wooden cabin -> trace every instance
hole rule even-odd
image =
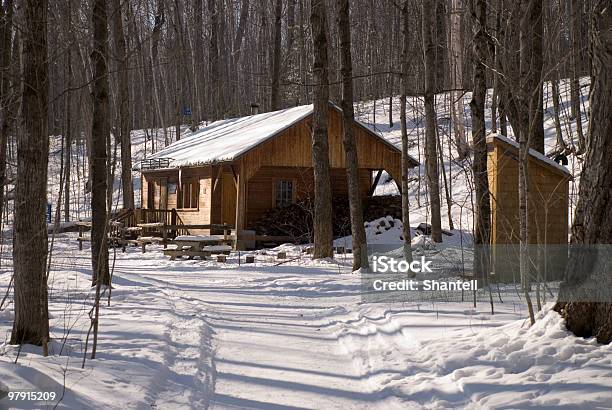
[[[237,227],[238,232],[249,230],[268,209],[284,206],[312,196],[314,191],[311,139],[313,108],[311,104],[268,113],[218,121],[170,145],[139,165],[142,174],[141,195],[143,209],[176,209],[181,222],[188,225],[207,224],[228,224]],[[354,129],[358,150],[361,193],[365,198],[372,190],[374,171],[386,170],[395,181],[399,180],[402,171],[400,165],[401,151],[363,123],[355,122]],[[338,107],[330,103],[328,122],[332,196],[347,196],[345,157],[342,142],[342,113]],[[418,166],[418,162],[411,157],[410,167]],[[209,231],[192,232],[205,234]]]
[[[529,240],[532,250],[539,250],[549,252],[546,261],[551,270],[564,261],[558,258],[564,253],[559,251],[567,245],[569,224],[568,216],[569,204],[569,182],[573,177],[566,168],[534,150],[530,149],[528,174],[529,182],[529,201],[528,205],[529,223]],[[519,244],[518,148],[518,143],[505,137],[494,134],[487,138],[488,161],[487,163],[491,204],[492,220],[491,243],[493,247],[493,269],[499,276],[518,273],[518,249],[515,245]]]

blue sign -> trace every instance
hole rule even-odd
[[[192,111],[191,107],[187,106],[183,106],[182,114],[185,116],[190,116],[192,115]]]
[[[49,203],[47,203],[46,215],[47,219],[47,223],[51,223],[52,219],[52,205]]]

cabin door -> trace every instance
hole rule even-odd
[[[232,173],[222,173],[222,182],[221,223],[226,224],[235,225],[236,219],[236,187]]]
[[[168,201],[168,195],[167,182],[168,178],[164,177],[159,179],[161,180],[159,182],[160,186],[160,192],[159,209],[163,210],[167,209]]]
[[[154,180],[148,180],[147,183],[147,208],[150,209],[155,209],[155,184]]]

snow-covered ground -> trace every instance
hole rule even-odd
[[[113,255],[114,275],[110,307],[102,303],[98,355],[81,367],[94,290],[90,287],[90,256],[87,246],[79,253],[73,232],[55,237],[50,281],[51,355],[43,358],[40,350],[29,346],[20,351],[7,344],[14,312],[10,298],[0,310],[0,391],[5,388],[55,391],[61,399],[57,408],[160,409],[191,408],[242,409],[351,408],[612,408],[612,346],[598,345],[594,340],[577,338],[565,331],[563,320],[545,304],[534,326],[529,327],[524,300],[514,292],[505,292],[502,303],[496,296],[493,316],[488,301],[440,302],[396,302],[374,303],[363,297],[361,275],[350,273],[350,255],[336,255],[334,260],[316,262],[292,244],[256,254],[256,264],[245,264],[245,254],[231,253],[226,263],[195,260],[169,260],[158,245],[148,246],[146,255],[134,248]],[[453,148],[442,133],[442,150],[452,203],[450,213],[443,195],[442,225],[452,233],[440,247],[423,236],[412,239],[415,250],[441,260],[458,252],[470,252],[472,223],[470,165],[454,161]],[[392,105],[394,125],[388,126],[388,100],[359,104],[357,114],[392,142],[399,143],[399,112],[396,99]],[[401,244],[402,222],[387,217],[368,222],[366,229],[371,245]],[[72,219],[89,217],[84,184],[86,165],[72,160]],[[411,155],[423,159],[423,147],[415,142],[425,134],[421,103],[415,98],[409,104],[409,134],[413,144]],[[428,219],[426,186],[415,180],[410,184],[412,229]],[[55,210],[59,182],[60,138],[52,139],[49,194]],[[143,130],[133,132],[134,162],[149,156],[163,146],[161,132],[154,151]],[[567,143],[574,135],[575,122],[569,119],[567,83],[561,83],[562,126]],[[10,281],[11,249],[5,244],[1,251],[0,302]],[[549,151],[556,144],[550,100],[545,105],[546,146]],[[440,130],[449,132],[448,95],[440,95],[437,100]],[[115,176],[115,206],[120,206],[119,164]],[[395,192],[394,184],[389,182],[378,185],[377,194]],[[571,155],[569,170],[577,178],[581,162]],[[469,131],[469,94],[464,96],[466,125]],[[0,401],[0,407],[25,408],[26,404]],[[350,238],[338,238],[335,245],[350,248]],[[287,259],[276,259],[278,250],[287,251]],[[74,144],[74,153],[85,148]],[[575,192],[579,178],[570,187]],[[30,408],[46,407],[39,402]],[[450,231],[449,212],[454,226]],[[136,194],[140,184],[135,178]]]
[[[192,408],[250,408],[273,409],[300,408],[533,408],[610,408],[612,404],[612,347],[570,336],[559,316],[545,307],[535,326],[528,328],[524,304],[518,296],[506,297],[491,316],[487,303],[419,303],[367,303],[362,300],[359,275],[351,274],[341,254],[336,261],[313,262],[296,247],[283,246],[290,261],[277,266],[276,251],[256,255],[256,264],[245,264],[242,253],[240,267],[235,253],[224,263],[197,260],[169,261],[155,245],[144,256],[136,247],[116,256],[111,304],[102,303],[98,359],[81,364],[91,299],[88,252],[77,252],[73,233],[57,238],[51,283],[52,355],[43,359],[39,350],[28,347],[18,353],[15,346],[3,345],[0,351],[0,381],[14,389],[65,392],[58,408],[159,409]],[[0,315],[0,336],[9,338],[12,307]],[[0,275],[0,292],[6,289],[8,273]]]

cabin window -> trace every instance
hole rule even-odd
[[[199,185],[198,181],[187,181],[182,184],[180,192],[179,201],[179,208],[188,209],[198,209]]]
[[[167,186],[169,196],[170,195],[176,195],[177,193],[177,183],[173,182],[168,182]]]
[[[276,207],[282,207],[287,206],[293,203],[294,191],[294,182],[291,180],[277,180],[275,188],[275,203]]]

